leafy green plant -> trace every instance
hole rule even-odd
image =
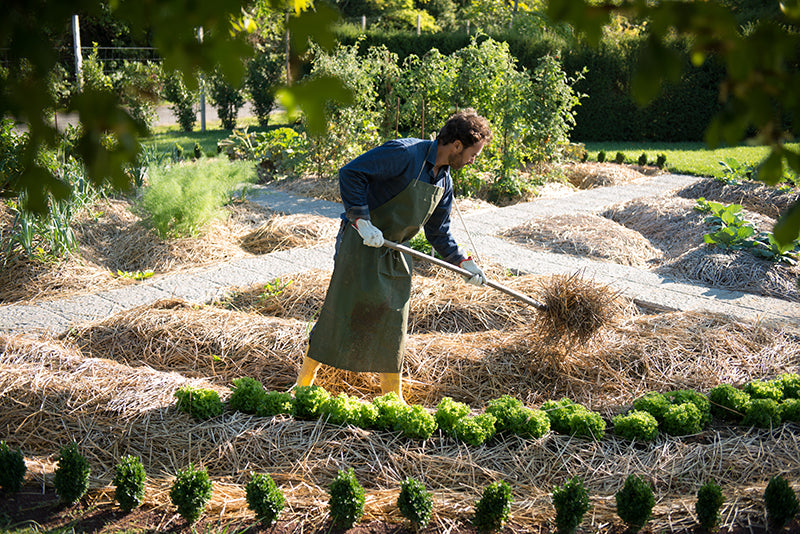
[[[585,514],[589,509],[589,504],[588,491],[584,486],[582,478],[576,476],[567,481],[563,486],[556,486],[553,490],[552,495],[552,499],[556,512],[556,529],[558,534],[574,534],[578,527],[581,523]]]
[[[213,104],[216,109],[223,129],[232,130],[236,127],[236,121],[239,110],[244,104],[244,97],[240,87],[235,87],[217,69],[208,76],[208,93]]]
[[[704,235],[704,242],[725,249],[740,249],[752,247],[753,243],[752,239],[756,231],[752,224],[745,220],[741,212],[742,208],[741,204],[733,204],[725,206],[718,202],[708,201],[701,197],[697,202],[700,211],[710,211],[711,215],[705,218],[705,222],[711,226],[711,231]]]
[[[152,277],[154,274],[154,270],[147,270],[143,271],[139,270],[133,271],[127,271],[117,270],[117,275],[119,278],[136,280],[138,281],[145,280]]]
[[[258,46],[254,55],[247,63],[247,74],[244,84],[252,99],[254,111],[261,127],[266,127],[269,123],[270,114],[274,106],[276,89],[281,80],[284,66],[281,56],[264,47]]]
[[[715,179],[732,185],[736,185],[742,181],[751,179],[756,172],[756,166],[750,162],[740,162],[730,156],[718,162],[722,169],[722,176]]]
[[[22,485],[26,471],[27,470],[23,455],[18,448],[15,452],[7,445],[5,441],[0,441],[0,485],[6,493],[10,494],[18,492]]]
[[[617,152],[615,156],[615,162],[618,164],[623,164],[625,161],[625,154],[621,152]]]
[[[615,495],[617,514],[626,524],[632,532],[638,532],[644,526],[651,516],[655,501],[652,488],[644,479],[636,475],[632,474],[626,478],[624,485]]]
[[[601,150],[598,154],[597,157],[597,162],[601,163],[605,162],[606,158],[606,152]]]
[[[263,302],[279,297],[287,287],[289,287],[294,282],[291,279],[283,283],[280,278],[276,278],[275,280],[268,282],[263,286],[263,290],[259,295],[259,300]]]
[[[339,425],[351,425],[363,428],[368,428],[373,425],[377,416],[377,410],[373,405],[361,402],[358,398],[353,397],[343,392],[335,397],[330,397],[320,406],[320,415],[327,415],[329,422]]]
[[[264,388],[262,383],[250,377],[241,377],[233,380],[233,386],[228,402],[231,408],[235,410],[250,414],[256,414],[265,401],[267,393]]]
[[[664,416],[671,403],[664,394],[653,391],[649,391],[642,396],[634,400],[633,405],[634,410],[643,411],[647,412],[654,416],[659,423],[663,422]]]
[[[650,441],[654,440],[658,435],[658,423],[655,417],[648,412],[640,410],[634,410],[626,414],[621,414],[614,416],[612,421],[614,434],[631,440]]]
[[[780,406],[780,415],[782,421],[789,421],[797,423],[800,423],[800,399],[792,398],[783,401]]]
[[[392,430],[398,428],[398,422],[401,415],[408,409],[408,405],[400,399],[398,395],[394,392],[390,392],[373,399],[373,405],[377,408],[378,414],[375,424],[376,428],[382,430]]]
[[[778,403],[774,399],[761,398],[759,399],[752,399],[748,405],[747,410],[742,422],[745,425],[749,425],[764,428],[772,428],[781,425],[781,411]]]
[[[401,484],[401,488],[397,500],[397,505],[403,517],[409,521],[416,531],[427,526],[432,514],[433,506],[433,497],[426,489],[424,484],[411,477],[407,477]]]
[[[438,404],[435,414],[435,420],[438,427],[444,432],[448,434],[454,434],[455,425],[461,419],[468,415],[470,411],[470,407],[466,404],[455,401],[449,397],[443,397]]]
[[[213,486],[205,468],[196,469],[191,462],[186,469],[180,471],[173,482],[169,493],[172,504],[176,506],[179,514],[190,524],[194,523],[203,512],[213,493]]]
[[[664,169],[667,160],[667,156],[665,154],[661,153],[657,155],[656,164],[656,166],[660,169]]]
[[[800,507],[796,493],[785,479],[781,475],[776,475],[771,478],[764,491],[764,499],[767,517],[767,522],[770,528],[776,531],[782,530],[800,511]]]
[[[436,428],[436,422],[435,418],[424,406],[418,405],[411,405],[399,415],[397,420],[396,429],[402,432],[404,436],[414,439],[427,439],[431,437]]]
[[[783,393],[784,399],[794,398],[795,399],[800,399],[800,375],[796,373],[782,373],[773,381],[779,385]]]
[[[743,418],[750,400],[750,395],[743,391],[729,384],[721,384],[711,389],[708,394],[711,413],[715,416],[725,420],[735,421],[739,421]]]
[[[696,406],[701,415],[701,427],[705,427],[709,423],[711,418],[710,409],[710,402],[708,397],[696,391],[684,389],[685,390],[677,390],[666,393],[665,395],[673,405],[678,405],[690,402]]]
[[[84,456],[80,454],[76,443],[72,442],[61,448],[55,471],[54,484],[56,491],[61,501],[70,504],[77,502],[87,492],[88,488],[89,478],[91,471],[90,465]]]
[[[456,438],[470,445],[478,446],[484,443],[495,435],[495,424],[496,418],[487,412],[476,416],[466,416],[459,419],[455,423],[453,431]]]
[[[475,506],[475,510],[472,522],[473,526],[480,532],[498,532],[508,520],[510,515],[511,505],[513,501],[511,488],[505,481],[501,480],[490,484],[484,489],[481,497]]]
[[[320,415],[323,404],[330,398],[330,394],[320,386],[310,386],[300,386],[294,389],[294,396],[295,400],[294,407],[294,414],[296,418],[303,420],[312,420],[317,419]]]
[[[198,96],[196,92],[187,89],[180,71],[174,71],[164,76],[163,82],[163,95],[165,99],[171,103],[170,108],[175,115],[182,130],[189,133],[193,130],[197,116],[197,112],[194,107],[197,102]]]
[[[129,455],[123,457],[119,463],[115,466],[115,474],[112,483],[115,487],[115,498],[122,510],[127,512],[141,505],[145,495],[145,485],[146,475],[144,467],[139,457]]]
[[[539,439],[550,431],[550,419],[544,411],[535,409],[526,408],[525,411],[527,417],[524,423],[517,429],[517,433],[522,437]]]
[[[504,395],[496,399],[490,400],[486,408],[485,412],[492,415],[496,418],[495,427],[498,432],[507,431],[513,433],[519,433],[522,427],[527,420],[530,414],[524,405],[520,400],[509,395]]]
[[[746,393],[753,399],[771,399],[777,402],[783,399],[783,393],[782,384],[774,381],[752,380],[744,384],[743,391]]]
[[[647,154],[643,152],[639,157],[637,161],[637,162],[639,166],[643,166],[647,165]]]
[[[568,423],[569,427],[569,433],[574,436],[589,438],[599,440],[603,438],[605,433],[606,424],[602,417],[599,413],[591,411],[582,407],[582,409],[576,411],[569,415]]]
[[[720,517],[720,510],[724,500],[722,493],[721,487],[713,481],[709,481],[698,489],[695,505],[695,510],[700,526],[708,532],[718,525]]]
[[[176,390],[174,395],[177,399],[176,405],[179,410],[192,416],[197,419],[203,420],[212,418],[222,414],[224,410],[224,406],[217,392],[213,390],[188,386],[183,386]]]
[[[696,434],[702,431],[703,427],[703,415],[694,403],[689,402],[685,402],[681,404],[673,404],[669,406],[663,417],[663,428],[666,433],[675,436],[680,436]]]
[[[570,416],[577,411],[586,409],[584,407],[567,398],[563,398],[557,401],[553,400],[545,401],[541,406],[541,410],[545,412],[550,420],[550,426],[556,432],[563,434],[569,434],[571,431],[569,420]]]
[[[419,232],[408,242],[408,246],[417,251],[429,255],[433,255],[434,251],[432,245],[428,241],[424,233],[425,232]]]
[[[272,416],[281,414],[294,415],[295,409],[295,399],[290,392],[275,391],[271,391],[266,393],[262,402],[258,407],[256,413],[259,416]]]
[[[344,529],[351,529],[364,514],[365,494],[363,488],[356,478],[353,469],[349,468],[348,470],[340,470],[329,487],[329,511],[334,525]]]
[[[256,473],[252,473],[250,479],[245,487],[246,495],[246,499],[249,509],[255,513],[256,517],[264,527],[270,527],[276,523],[279,516],[285,505],[285,497],[269,474]]]

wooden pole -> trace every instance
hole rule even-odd
[[[75,63],[75,72],[77,85],[80,92],[83,88],[82,67],[82,62],[81,45],[80,32],[79,19],[78,15],[72,15],[72,25]]]

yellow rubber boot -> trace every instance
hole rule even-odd
[[[317,372],[322,364],[305,355],[294,387],[305,386],[309,386],[313,384]]]
[[[380,377],[382,393],[385,394],[392,392],[396,393],[399,398],[404,401],[402,391],[402,378],[401,373],[380,373]]]

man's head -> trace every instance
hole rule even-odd
[[[484,145],[491,140],[492,133],[488,121],[483,117],[479,115],[470,107],[450,117],[440,131],[437,137],[440,147],[448,147],[448,164],[452,169],[457,170],[473,162],[475,158],[481,151]]]

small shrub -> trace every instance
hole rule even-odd
[[[435,414],[435,420],[439,428],[444,432],[453,435],[456,422],[470,413],[470,407],[466,404],[455,401],[449,397],[443,397],[437,406]]]
[[[656,166],[661,169],[663,169],[666,163],[667,157],[665,154],[661,153],[657,155],[656,164]]]
[[[666,412],[670,405],[670,402],[665,395],[654,391],[651,391],[638,398],[633,403],[634,410],[644,411],[649,413],[654,416],[659,423],[662,423]]]
[[[637,162],[639,166],[643,166],[647,165],[647,157],[646,153],[643,152],[639,157]]]
[[[364,511],[365,497],[364,490],[355,477],[353,469],[349,467],[348,471],[340,470],[330,486],[329,491],[329,511],[335,526],[346,529],[352,528],[362,516]]]
[[[606,161],[606,155],[605,151],[600,151],[597,156],[597,162],[601,163]]]
[[[492,414],[485,413],[472,417],[469,416],[463,417],[456,421],[454,429],[454,433],[456,438],[470,445],[477,446],[481,445],[495,435],[495,423],[496,419]]]
[[[571,435],[581,437],[599,440],[603,438],[605,434],[606,423],[598,413],[584,408],[573,413],[569,416],[568,422]]]
[[[275,524],[281,512],[285,506],[285,500],[284,496],[269,474],[253,473],[246,486],[246,499],[249,509],[255,513],[257,519],[266,527],[270,527]]]
[[[18,448],[15,452],[7,445],[5,441],[0,441],[0,485],[6,493],[12,494],[18,492],[22,485],[26,471],[26,466],[23,455]]]
[[[397,505],[403,517],[409,521],[413,526],[415,530],[425,527],[430,520],[432,514],[433,504],[433,498],[422,483],[408,476],[402,483],[397,501]]]
[[[497,432],[501,432],[506,431],[514,433],[519,433],[522,427],[529,417],[529,412],[520,400],[509,395],[504,395],[496,399],[490,400],[485,411],[495,417],[496,421],[495,425]]]
[[[179,514],[190,524],[194,523],[201,515],[212,495],[213,487],[206,469],[196,469],[190,463],[187,468],[179,472],[172,484],[169,494],[172,504],[176,506]]]
[[[796,493],[785,479],[778,475],[771,478],[765,489],[764,498],[768,525],[771,529],[780,530],[793,520],[800,510]]]
[[[123,511],[128,512],[141,505],[145,495],[145,482],[146,476],[144,467],[140,459],[135,456],[128,455],[123,457],[120,462],[116,465],[114,477],[112,483],[115,487],[115,499]]]
[[[655,417],[646,411],[634,410],[626,414],[620,414],[613,417],[613,433],[629,440],[652,441],[658,436],[658,423]]]
[[[672,405],[671,404],[664,415],[663,426],[664,431],[669,434],[675,436],[680,436],[696,434],[702,431],[703,425],[703,417],[696,405],[690,402],[685,403]]]
[[[330,397],[329,393],[320,386],[310,385],[312,386],[300,386],[294,389],[294,395],[295,401],[294,405],[295,417],[301,420],[312,420],[316,419],[320,416],[322,406]]]
[[[655,501],[651,486],[642,478],[632,474],[627,477],[623,487],[615,495],[617,513],[622,520],[628,525],[632,532],[638,532],[650,518]]]
[[[262,383],[250,377],[242,377],[233,380],[233,388],[228,402],[231,408],[235,410],[250,414],[256,414],[265,400],[266,394]]]
[[[81,455],[77,448],[77,444],[73,442],[63,447],[60,452],[55,471],[54,484],[57,493],[61,501],[67,503],[75,503],[87,492],[89,477],[91,470],[90,466],[85,457]]]
[[[550,420],[550,426],[556,433],[566,434],[570,434],[569,418],[571,414],[577,411],[585,409],[584,407],[567,398],[563,398],[558,401],[550,400],[544,402],[540,409],[545,412]]]
[[[404,436],[414,439],[429,439],[436,429],[436,424],[435,417],[430,413],[422,405],[414,405],[409,407],[398,416],[396,429],[402,432]]]
[[[617,164],[621,164],[625,162],[625,155],[621,152],[617,152],[615,156],[615,161]]]
[[[791,398],[783,401],[780,406],[781,421],[788,421],[798,423],[800,423],[800,399]]]
[[[480,532],[496,532],[502,529],[503,525],[509,520],[511,504],[513,500],[510,486],[504,481],[500,480],[489,485],[485,488],[482,496],[476,505],[472,524]]]
[[[783,389],[781,383],[771,381],[755,380],[745,383],[743,390],[753,399],[770,399],[777,402],[783,399]]]
[[[783,373],[773,381],[778,384],[782,391],[784,399],[800,399],[800,375],[793,373]]]
[[[256,414],[260,416],[272,416],[282,414],[293,415],[295,410],[295,399],[290,392],[270,391],[265,394],[263,401],[257,408]]]
[[[724,502],[724,498],[722,494],[721,487],[714,482],[711,481],[701,486],[697,493],[697,499],[695,505],[695,510],[700,526],[706,530],[711,530],[717,526],[720,518],[720,511],[721,507]]]
[[[708,394],[708,398],[710,402],[710,408],[712,415],[725,420],[734,421],[739,421],[743,418],[750,400],[750,395],[739,389],[729,384],[722,384],[711,389]]]
[[[390,392],[374,399],[372,404],[376,407],[378,415],[374,425],[377,429],[386,430],[393,430],[398,428],[398,421],[401,415],[408,409],[408,405],[400,399],[398,395],[394,392]]]
[[[174,395],[177,399],[177,408],[182,411],[198,419],[203,420],[209,419],[217,416],[223,413],[224,407],[217,392],[213,390],[200,388],[196,388],[189,386],[183,386],[176,391]]]
[[[519,436],[538,439],[550,432],[550,419],[544,411],[535,409],[526,408],[527,419],[518,430]]]
[[[749,403],[748,408],[742,423],[745,425],[754,426],[762,428],[770,428],[775,427],[781,424],[781,411],[777,402],[773,399],[761,398],[755,398]]]
[[[579,477],[574,477],[569,480],[561,487],[557,486],[553,489],[552,495],[552,499],[556,513],[556,528],[558,534],[573,534],[581,523],[585,514],[589,508],[589,503],[588,492],[583,483],[583,480]]]
[[[195,159],[200,159],[203,155],[202,148],[199,142],[195,142],[193,148],[193,154]]]

